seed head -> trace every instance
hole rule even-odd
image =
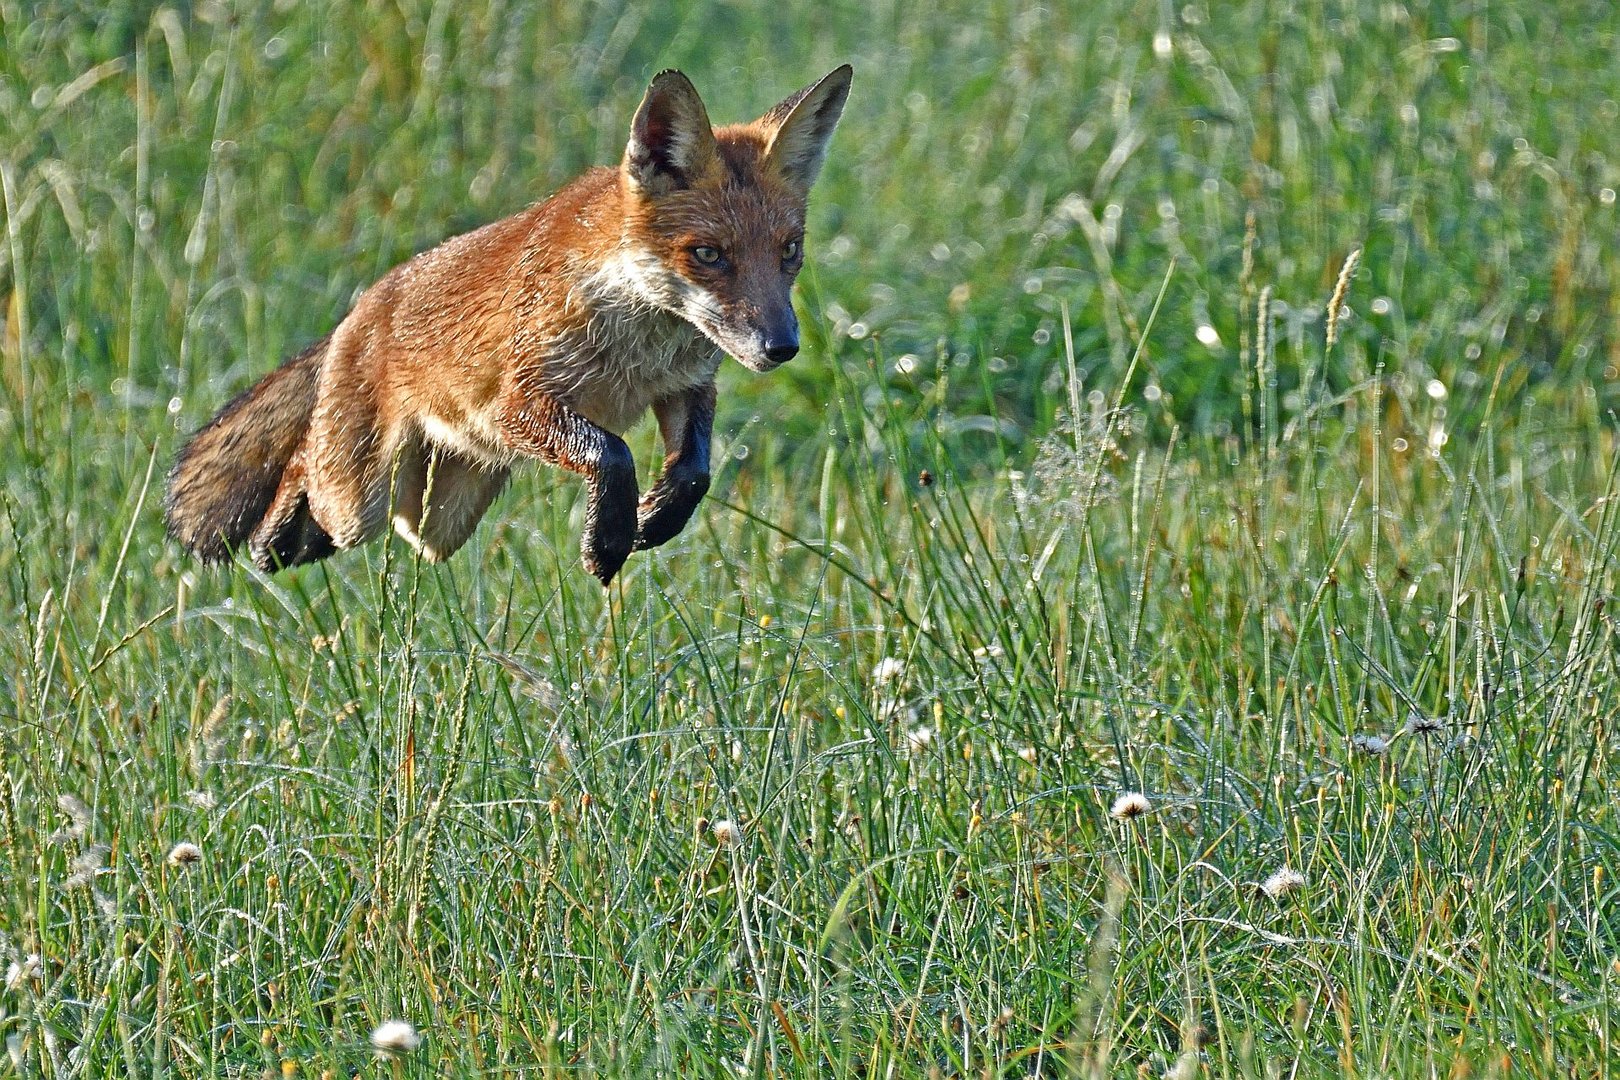
[[[1378,735],[1359,734],[1352,737],[1351,744],[1355,750],[1376,757],[1384,756],[1389,752],[1390,746],[1388,739]]]
[[[192,751],[194,766],[200,768],[223,757],[226,747],[225,725],[232,699],[230,694],[225,694],[216,702],[198,730]]]
[[[88,832],[93,822],[93,815],[89,806],[75,794],[63,793],[57,798],[57,806],[70,820],[69,834],[74,838],[81,838]]]
[[[416,1050],[421,1045],[422,1037],[415,1027],[408,1021],[392,1018],[381,1023],[372,1031],[370,1038],[371,1043],[378,1052],[386,1056],[402,1055]]]
[[[1338,328],[1349,284],[1361,256],[1361,248],[1352,251],[1346,258],[1342,266],[1327,308],[1325,342],[1327,348],[1331,349],[1338,339]]]
[[[1110,814],[1115,820],[1128,821],[1148,813],[1151,809],[1151,804],[1147,796],[1139,792],[1128,791],[1119,795],[1111,806]]]
[[[716,819],[710,825],[710,830],[715,842],[718,846],[730,848],[738,846],[742,840],[742,829],[738,823],[729,819]]]
[[[1443,732],[1445,728],[1445,722],[1440,717],[1424,715],[1414,710],[1409,713],[1405,727],[1406,734],[1428,736]]]
[[[874,666],[871,677],[874,683],[883,684],[899,680],[905,674],[906,664],[904,660],[893,657],[884,657]]]
[[[1261,890],[1271,899],[1280,899],[1304,887],[1307,883],[1306,877],[1300,872],[1285,866],[1270,874],[1260,885]]]
[[[913,755],[925,752],[934,740],[935,732],[931,727],[924,725],[910,730],[906,736],[906,742],[907,750]]]
[[[110,852],[110,848],[104,844],[96,844],[88,847],[70,862],[70,873],[63,883],[64,887],[70,889],[90,885],[104,869],[103,860]]]
[[[188,842],[178,842],[169,850],[166,860],[169,865],[175,867],[189,867],[202,861],[202,853],[198,845]]]
[[[29,954],[20,960],[12,961],[8,966],[5,979],[5,988],[7,992],[18,992],[27,982],[41,978],[43,971],[42,957],[37,953]]]

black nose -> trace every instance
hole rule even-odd
[[[794,358],[800,347],[795,339],[790,341],[774,342],[768,343],[765,349],[765,357],[774,364],[779,364]]]

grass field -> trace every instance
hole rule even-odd
[[[1614,618],[1620,370],[1620,18],[1608,3],[1009,3],[698,5],[460,3],[0,4],[0,968],[0,1075],[60,1077],[596,1075],[1133,1076],[1609,1076],[1620,1074],[1620,765],[1608,742],[1620,710]],[[429,568],[394,541],[276,577],[193,566],[161,533],[161,481],[180,439],[279,358],[326,332],[362,287],[412,252],[541,197],[588,164],[615,160],[646,78],[667,65],[691,74],[718,120],[749,117],[847,59],[857,82],[812,207],[802,357],[765,379],[730,365],[722,382],[714,489],[689,529],[604,590],[578,566],[579,483],[529,468],[451,565]],[[368,1040],[391,1017],[414,1024],[421,1047],[383,1059]]]

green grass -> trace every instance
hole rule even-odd
[[[991,4],[640,7],[498,4],[0,6],[0,896],[0,1075],[68,1077],[394,1074],[1608,1076],[1620,1071],[1620,827],[1615,811],[1617,459],[1620,22],[1607,4],[1060,5],[1032,12]],[[413,251],[542,196],[588,163],[614,160],[644,80],[664,65],[688,70],[719,120],[752,115],[846,59],[858,81],[812,209],[804,355],[771,379],[726,373],[712,494],[689,529],[604,592],[578,567],[579,485],[554,471],[527,469],[452,565],[428,568],[393,541],[278,577],[194,567],[161,535],[161,478],[180,438],[278,358],[328,330],[360,288]],[[367,1036],[391,1016],[422,1030],[422,1048],[385,1064]],[[1324,312],[1347,253],[1361,250],[1336,344],[1325,345]],[[1122,791],[1145,792],[1152,809],[1127,822],[1109,816]],[[1304,884],[1273,898],[1260,885],[1286,867]],[[169,864],[176,842],[197,843],[200,862]]]

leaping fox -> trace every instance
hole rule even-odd
[[[803,262],[806,201],[847,98],[853,71],[846,64],[750,123],[713,128],[692,82],[673,69],[655,76],[635,115],[621,165],[592,169],[536,206],[420,253],[372,285],[335,329],[230,403],[183,447],[169,478],[165,513],[170,534],[205,563],[224,560],[243,547],[265,571],[313,561],[379,536],[388,522],[429,560],[443,560],[464,544],[519,460],[530,456],[582,474],[589,485],[582,554],[585,568],[607,586],[632,551],[664,544],[683,528],[708,488],[715,373],[724,352],[756,372],[767,372],[796,355],[800,341],[789,290]],[[639,501],[635,464],[621,434],[651,407],[666,450],[660,478]]]

